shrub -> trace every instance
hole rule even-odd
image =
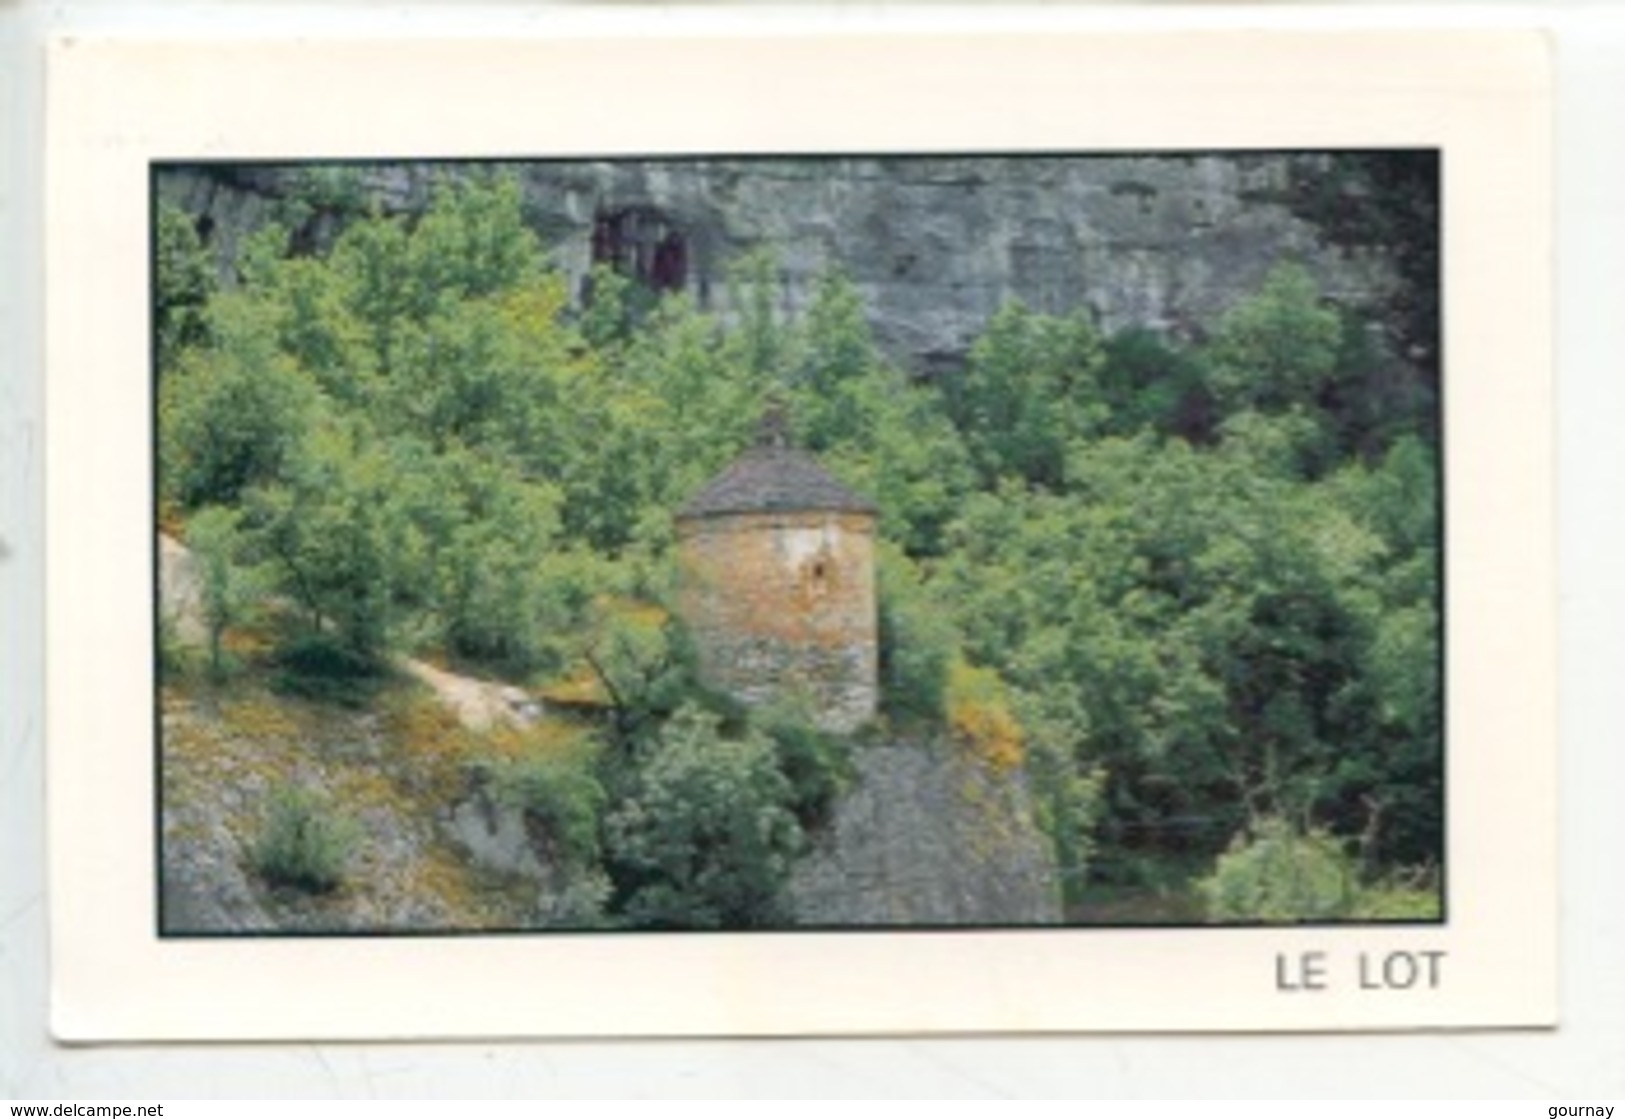
[[[288,887],[312,894],[329,893],[342,884],[345,868],[358,835],[353,821],[331,815],[322,801],[309,791],[287,784],[274,789],[265,823],[249,854],[254,869],[269,885]]]
[[[541,892],[531,919],[540,928],[592,929],[613,927],[613,919],[605,913],[614,888],[602,868],[592,867],[566,873]]]
[[[607,830],[611,869],[622,914],[632,925],[669,928],[742,928],[771,926],[787,919],[779,895],[802,843],[802,833],[789,808],[792,790],[777,766],[771,745],[759,735],[733,741],[722,737],[715,717],[686,705],[666,724],[647,762],[639,771],[634,792],[610,817]]]
[[[593,772],[593,759],[585,749],[568,749],[522,759],[497,772],[498,796],[521,809],[545,834],[551,851],[566,868],[587,868],[596,863],[599,853],[599,826],[607,795]]]
[[[694,695],[691,647],[682,625],[656,603],[624,597],[602,596],[594,601],[583,622],[578,651],[578,673],[564,683],[564,691],[594,698],[608,708],[615,745],[628,754],[635,753],[650,741],[662,720]]]
[[[853,767],[849,745],[845,739],[815,727],[809,704],[790,701],[773,706],[758,715],[759,725],[772,743],[778,767],[791,786],[791,807],[803,827],[813,827],[827,822],[837,797],[849,786],[853,776]]]
[[[386,667],[381,658],[359,652],[330,633],[305,632],[292,637],[279,646],[274,656],[273,688],[281,693],[353,708],[367,706],[384,679]]]
[[[1265,818],[1237,835],[1226,852],[1219,856],[1212,874],[1196,884],[1205,902],[1208,920],[1287,923],[1348,918],[1357,900],[1357,884],[1353,864],[1338,841],[1323,830],[1301,832],[1280,818]]]
[[[975,667],[957,659],[949,669],[947,692],[948,723],[956,738],[968,746],[980,760],[997,770],[1008,770],[1022,763],[1025,756],[1025,733],[1012,710],[1012,698],[1008,688],[994,669]]]
[[[1424,921],[1437,920],[1442,916],[1441,893],[1436,873],[1429,869],[1408,873],[1394,874],[1361,890],[1351,914],[1354,919],[1376,921]]]

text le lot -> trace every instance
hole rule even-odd
[[[1325,951],[1314,950],[1294,953],[1278,953],[1275,958],[1275,980],[1277,990],[1283,992],[1307,992],[1324,991],[1353,984],[1364,990],[1436,990],[1441,986],[1444,960],[1447,954],[1444,950],[1398,950],[1383,952],[1362,951],[1351,961],[1334,962]]]

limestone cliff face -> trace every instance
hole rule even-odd
[[[1354,305],[1391,301],[1400,283],[1392,248],[1353,249],[1301,215],[1301,179],[1328,164],[1329,156],[1297,154],[1163,156],[852,158],[565,161],[506,165],[521,178],[526,216],[579,296],[594,260],[612,262],[658,288],[687,290],[706,308],[728,311],[728,264],[758,246],[772,246],[779,257],[780,303],[788,313],[807,305],[818,273],[832,266],[843,270],[864,294],[878,338],[894,355],[920,373],[957,365],[994,310],[1013,297],[1047,313],[1087,307],[1107,330],[1135,323],[1189,338],[1260,281],[1272,264],[1289,257],[1308,265],[1330,298]],[[412,212],[426,204],[435,178],[462,173],[467,165],[418,163],[328,168],[325,190],[310,191],[311,173],[288,165],[210,166],[161,174],[159,192],[192,213],[225,262],[246,234],[301,196],[316,202],[298,209],[297,237],[311,248],[330,240],[346,216],[375,204],[390,212]]]
[[[993,770],[958,745],[942,742],[894,742],[862,748],[853,755],[858,777],[852,789],[838,800],[829,826],[793,871],[788,891],[797,924],[821,927],[1058,925],[1064,922],[1059,873],[1052,846],[1036,822],[1033,798],[1022,770]]]

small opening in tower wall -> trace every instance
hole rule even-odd
[[[592,260],[596,264],[603,264],[657,292],[683,290],[687,279],[688,247],[685,235],[661,210],[650,206],[630,206],[599,211],[595,217],[591,245]]]

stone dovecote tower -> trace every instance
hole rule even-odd
[[[761,705],[782,694],[801,694],[811,698],[821,727],[836,732],[850,732],[875,717],[878,699],[877,611],[874,566],[875,506],[838,483],[808,454],[790,446],[783,409],[769,406],[756,442],[679,510],[676,521],[681,572],[680,611],[695,641],[703,681],[748,705]]]

